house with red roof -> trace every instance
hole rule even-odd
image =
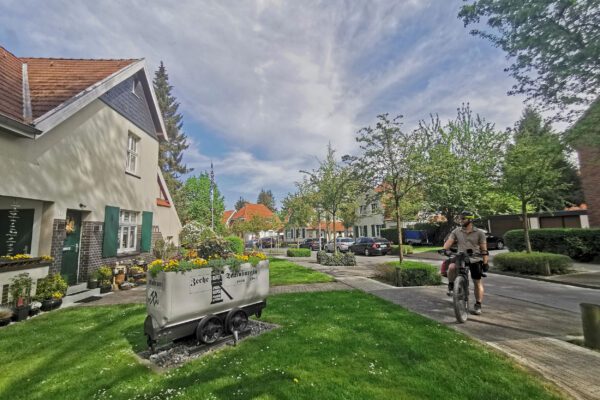
[[[278,223],[280,222],[279,217],[265,205],[261,204],[246,203],[243,207],[238,210],[226,210],[223,215],[223,222],[227,227],[231,227],[238,222],[248,221],[256,217],[271,219]],[[251,232],[243,232],[244,240],[254,240],[266,237],[277,237],[279,233],[279,230],[270,229],[272,230],[264,230],[259,232],[258,237],[255,237],[255,233]]]
[[[150,259],[153,243],[159,238],[177,241],[181,225],[158,164],[159,143],[168,139],[151,80],[143,59],[75,59],[19,57],[0,46],[0,230],[0,255],[26,253],[34,256],[49,255],[53,257],[51,271],[66,275],[70,284],[86,281],[90,275],[102,265],[120,263],[141,258]],[[16,211],[18,218],[10,220],[9,215]],[[4,238],[11,236],[10,245]]]

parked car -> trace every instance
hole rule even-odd
[[[300,242],[299,248],[308,248],[314,251],[318,251],[319,249],[319,239],[317,238],[307,238],[309,239],[305,239],[301,244]],[[322,242],[321,246],[324,246],[324,241],[322,238]]]
[[[325,250],[328,252],[334,252],[337,247],[337,250],[341,252],[345,252],[349,251],[349,247],[353,244],[354,244],[354,240],[353,238],[345,237],[339,237],[334,240],[331,241],[325,245]]]
[[[258,243],[258,247],[265,248],[271,248],[276,247],[276,242],[275,238],[271,237],[263,237],[265,238],[261,238]]]
[[[489,233],[486,233],[486,238],[487,246],[488,250],[493,249],[501,250],[505,247],[503,238],[495,236]]]
[[[500,250],[504,249],[505,246],[503,238],[499,237],[493,235],[488,232],[484,231],[486,237],[486,241],[488,250]],[[451,250],[456,251],[457,247],[455,243],[451,248]],[[447,240],[447,239],[449,235],[448,235],[445,240]]]
[[[246,248],[250,249],[256,247],[258,244],[257,240],[250,240],[245,242],[245,248]]]
[[[356,254],[364,254],[365,256],[376,255],[385,255],[391,251],[391,242],[384,238],[378,237],[359,237],[353,245],[350,246],[350,251]]]
[[[422,230],[412,230],[405,229],[403,232],[403,240],[405,244],[413,245],[418,244],[428,244],[429,242],[426,232]]]

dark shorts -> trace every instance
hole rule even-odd
[[[478,280],[482,279],[482,266],[483,262],[476,262],[469,264],[470,272],[472,280]],[[454,257],[450,259],[450,263],[454,264],[456,261],[456,257],[455,259]]]

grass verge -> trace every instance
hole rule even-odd
[[[313,283],[330,282],[334,281],[334,278],[328,275],[299,265],[284,259],[274,258],[270,258],[269,263],[270,285],[275,286],[297,284],[306,284]]]
[[[262,318],[278,324],[281,328],[194,361],[160,376],[137,362],[133,354],[145,346],[141,332],[145,313],[144,307],[137,305],[74,308],[56,311],[0,330],[0,398],[17,400],[56,399],[251,399],[476,399],[483,398],[506,399],[558,399],[557,395],[549,391],[534,377],[524,372],[505,358],[443,325],[411,313],[360,291],[289,294],[272,296]]]

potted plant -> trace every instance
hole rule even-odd
[[[43,279],[39,280],[36,293],[36,297],[41,303],[41,311],[50,311],[60,307],[63,298],[67,289],[67,283],[60,274],[51,274]]]
[[[34,316],[38,314],[41,310],[42,303],[38,301],[35,301],[31,302],[31,308],[29,314],[30,316]]]
[[[98,288],[99,284],[99,282],[98,284],[99,278],[97,272],[95,272],[91,274],[88,281],[88,289],[94,289]]]
[[[5,326],[9,324],[13,315],[13,312],[11,308],[5,307],[0,306],[0,326]]]
[[[109,293],[112,289],[112,281],[113,273],[112,269],[108,266],[104,265],[99,268],[97,272],[100,289],[100,293]]]
[[[138,265],[134,265],[130,267],[128,272],[129,276],[133,278],[135,282],[136,282],[141,279],[145,278],[145,273],[144,268]]]
[[[13,318],[16,321],[20,321],[25,320],[29,316],[30,306],[29,302],[32,284],[32,280],[28,273],[22,273],[12,278],[10,288],[9,290],[14,304],[13,311],[14,311]]]

